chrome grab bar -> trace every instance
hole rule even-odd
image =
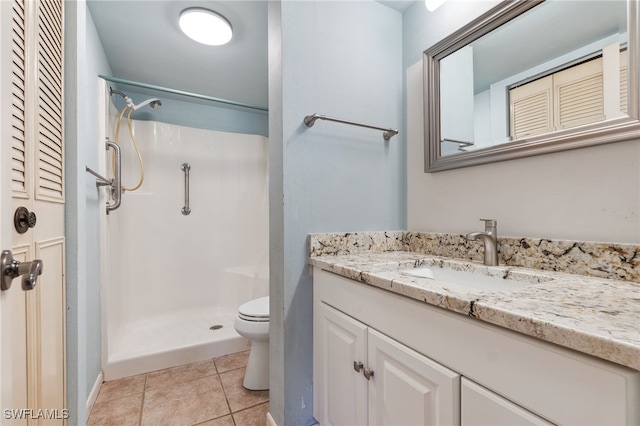
[[[471,146],[475,145],[475,143],[471,141],[464,141],[446,138],[441,139],[441,143],[449,142],[458,144],[458,150],[461,151],[466,152],[465,148]]]
[[[114,200],[112,204],[107,203],[106,208],[106,213],[109,214],[109,212],[115,210],[121,206],[121,197],[122,193],[121,188],[121,152],[120,148],[117,144],[112,142],[107,137],[106,144],[106,150],[113,148],[115,152],[115,176],[112,180],[106,178],[87,166],[85,166],[85,171],[96,177],[96,185],[98,188],[102,186],[109,186],[110,188],[111,196]]]
[[[182,169],[185,173],[185,205],[182,209],[181,211],[183,215],[188,215],[192,212],[189,206],[189,177],[190,169],[191,167],[189,163],[183,163],[181,166],[181,171]]]
[[[397,129],[379,127],[346,120],[335,118],[330,117],[315,113],[305,117],[304,122],[308,127],[312,127],[317,119],[331,121],[362,127],[383,131],[383,137],[385,141],[389,141],[391,137],[399,133]]]
[[[107,204],[106,209],[107,215],[111,211],[115,210],[120,207],[121,203],[122,190],[121,189],[121,150],[119,146],[115,143],[107,139],[106,144],[106,149],[112,148],[115,152],[115,176],[111,183],[111,194],[114,200],[112,204]]]
[[[112,180],[110,180],[104,177],[92,169],[87,166],[85,166],[85,170],[97,178],[96,185],[97,187],[104,186],[111,186],[112,184]]]

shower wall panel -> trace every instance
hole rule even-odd
[[[135,123],[134,135],[144,160],[145,180],[139,191],[123,193],[122,207],[110,215],[113,222],[111,238],[119,247],[112,260],[120,271],[121,315],[123,321],[136,320],[168,311],[207,306],[235,309],[241,301],[266,294],[266,288],[256,277],[266,279],[268,260],[267,139],[261,136],[217,132],[146,121]],[[121,132],[124,186],[132,186],[138,179],[138,164],[130,144],[125,141],[128,135]],[[190,163],[190,215],[183,215],[181,210],[185,203],[185,173],[180,169],[183,163]]]
[[[103,319],[106,323],[106,364],[112,359],[125,357],[128,349],[121,347],[134,330],[142,330],[154,323],[160,323],[168,318],[179,318],[182,313],[211,312],[213,323],[217,314],[227,318],[236,314],[239,305],[254,298],[268,295],[268,226],[267,137],[196,129],[158,122],[133,120],[132,125],[134,137],[144,161],[144,182],[138,190],[122,194],[122,207],[106,216],[107,258],[103,293]],[[122,179],[125,186],[134,186],[138,181],[140,170],[125,119],[123,119],[118,142],[122,149]],[[190,163],[190,215],[183,215],[182,210],[185,204],[185,174],[181,167],[183,163]],[[112,116],[109,133],[114,138],[115,121]],[[173,340],[164,336],[149,336],[150,339]],[[225,327],[232,328],[228,320]]]

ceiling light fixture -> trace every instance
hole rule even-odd
[[[203,44],[216,46],[228,43],[232,37],[232,26],[225,17],[218,13],[208,9],[195,7],[197,8],[187,8],[180,13],[179,24],[182,31],[189,37],[198,42]]]
[[[448,0],[425,0],[425,5],[427,9],[431,12],[435,11],[435,10],[447,1]]]

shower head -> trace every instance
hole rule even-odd
[[[162,104],[160,100],[156,98],[152,98],[144,101],[136,105],[135,105],[131,99],[127,97],[126,99],[127,105],[135,111],[147,105],[149,105],[151,108],[156,109],[160,108]]]

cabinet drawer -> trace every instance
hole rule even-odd
[[[504,398],[477,384],[466,378],[462,378],[461,385],[461,397],[462,405],[461,416],[461,426],[484,426],[488,425],[497,426],[511,426],[515,425],[526,426],[551,426],[552,424]]]

